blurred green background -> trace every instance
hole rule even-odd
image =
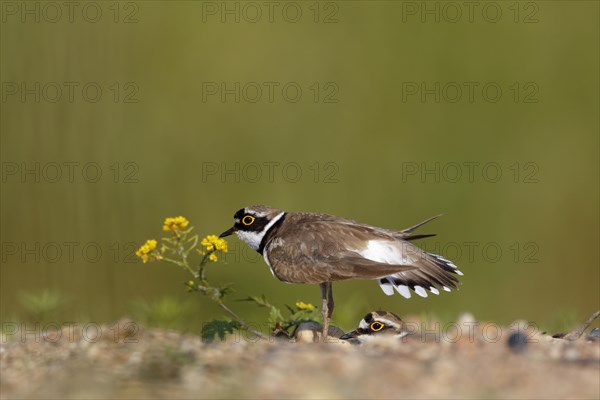
[[[131,251],[148,238],[159,238],[164,217],[184,214],[202,235],[221,232],[231,225],[233,213],[244,206],[263,202],[286,210],[330,213],[388,228],[404,228],[439,212],[445,215],[421,230],[439,235],[419,244],[454,260],[465,274],[460,291],[422,298],[385,297],[375,282],[353,281],[334,284],[336,307],[333,322],[349,330],[368,310],[385,309],[402,314],[434,314],[448,321],[467,310],[478,318],[506,323],[527,318],[549,329],[560,329],[582,320],[599,307],[599,4],[591,1],[483,2],[470,14],[460,3],[364,1],[275,3],[272,16],[262,3],[167,1],[85,3],[73,10],[72,22],[64,5],[60,16],[44,2],[2,2],[1,38],[1,102],[2,218],[1,321],[38,319],[40,313],[57,321],[110,321],[149,307],[164,311],[168,326],[197,332],[201,324],[222,313],[202,296],[187,294],[182,283],[189,278],[184,271],[163,263],[140,264]],[[235,282],[236,297],[265,294],[275,305],[291,304],[300,299],[317,305],[320,298],[317,286],[287,285],[274,279],[265,264],[236,238],[231,238],[227,264],[210,267],[213,282]],[[249,321],[266,321],[265,311],[247,303],[232,303]],[[439,165],[439,173],[420,174]],[[472,180],[467,165],[474,165]]]

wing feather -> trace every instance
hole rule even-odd
[[[410,296],[409,288],[422,296],[426,289],[434,288],[433,294],[437,287],[447,290],[455,288],[458,281],[456,267],[449,261],[426,252],[408,241],[418,235],[410,235],[414,230],[435,218],[431,218],[402,231],[393,231],[362,224],[353,221],[325,215],[297,213],[289,213],[286,218],[287,223],[280,227],[275,238],[266,244],[265,250],[268,254],[269,264],[275,276],[283,281],[298,283],[319,283],[350,279],[378,279],[385,293],[390,294],[390,284],[399,290],[401,294]]]

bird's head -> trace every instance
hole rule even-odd
[[[393,313],[386,311],[374,311],[369,313],[361,320],[357,329],[347,333],[340,338],[356,343],[375,337],[382,335],[394,335],[400,337],[405,336],[407,332],[405,331],[403,322],[399,316]]]
[[[268,206],[260,205],[246,207],[239,210],[234,214],[234,225],[220,235],[221,239],[234,233],[252,248],[258,251],[262,240],[267,231],[283,216],[284,212],[278,209]]]

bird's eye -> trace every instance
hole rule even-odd
[[[372,322],[370,326],[370,329],[375,332],[377,332],[383,329],[384,328],[384,324],[379,322]]]
[[[247,226],[251,225],[255,220],[255,218],[253,216],[247,215],[242,218],[242,223]]]

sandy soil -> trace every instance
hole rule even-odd
[[[460,326],[472,330],[468,333],[450,329],[430,330],[426,336],[416,335],[404,340],[384,336],[358,346],[345,343],[299,343],[286,340],[253,341],[242,337],[232,337],[224,342],[204,343],[197,337],[170,331],[144,329],[124,320],[113,326],[101,326],[101,338],[88,327],[87,332],[71,327],[38,335],[30,333],[23,338],[20,334],[4,335],[0,347],[0,381],[2,398],[272,398],[536,398],[583,398],[600,399],[600,340],[590,340],[585,337],[574,341],[556,339],[525,327],[515,334],[518,324],[503,328],[465,321]]]

